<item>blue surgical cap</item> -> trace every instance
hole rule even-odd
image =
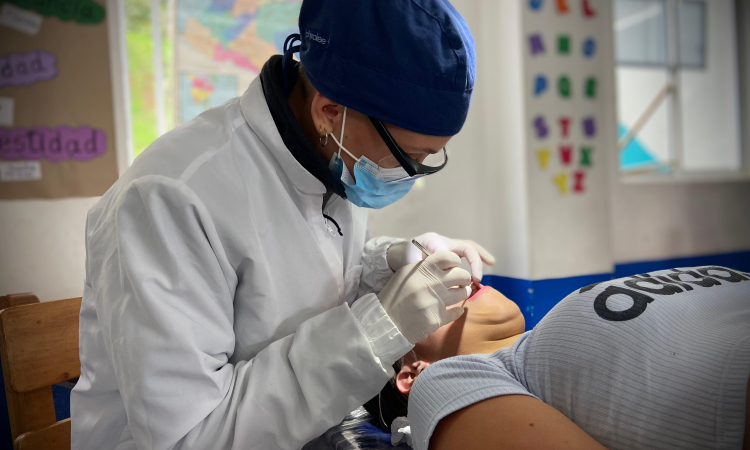
[[[463,18],[447,0],[303,0],[299,21],[301,40],[300,58],[310,81],[317,90],[330,99],[369,116],[418,133],[440,136],[453,136],[461,130],[467,116],[475,75],[475,55],[473,38]]]

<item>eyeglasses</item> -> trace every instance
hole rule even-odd
[[[433,174],[444,168],[448,161],[447,149],[444,147],[436,153],[430,154],[421,162],[417,161],[408,155],[396,142],[382,121],[368,117],[389,149],[392,155],[381,160],[380,167],[386,167],[399,165],[408,173],[408,178],[402,178],[394,181],[399,181],[417,178],[427,175]],[[388,164],[385,160],[392,160],[392,164]]]

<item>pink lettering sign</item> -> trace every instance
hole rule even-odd
[[[10,129],[6,128],[0,128],[0,159],[11,160],[32,160],[47,159],[51,161],[60,161],[72,158],[79,161],[86,161],[102,155],[106,152],[106,136],[104,132],[87,126],[83,126],[73,129],[66,126],[62,126],[52,129],[41,127],[27,128],[19,127]]]
[[[0,56],[0,88],[7,86],[27,86],[35,83],[39,81],[48,80],[57,76],[57,60],[55,56],[49,52],[38,50],[25,53],[12,53]]]

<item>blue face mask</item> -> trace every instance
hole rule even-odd
[[[414,179],[410,179],[402,167],[387,169],[381,167],[364,156],[357,158],[353,155],[331,134],[339,149],[338,153],[334,154],[329,164],[330,171],[344,183],[347,199],[358,206],[375,209],[379,209],[389,205],[399,200],[409,192],[415,181]],[[354,175],[353,179],[339,154],[343,150],[356,161],[353,169]],[[343,139],[347,108],[345,108],[342,121],[341,142]]]

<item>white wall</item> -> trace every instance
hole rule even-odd
[[[0,259],[0,295],[13,293],[32,292],[44,301],[81,296],[83,291],[85,254],[84,239],[86,212],[99,198],[72,198],[63,200],[4,201],[0,203],[0,247],[2,251]]]

